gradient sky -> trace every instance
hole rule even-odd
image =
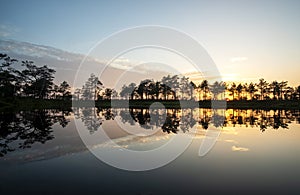
[[[138,1],[86,1],[82,0],[72,1],[33,1],[1,0],[0,25],[0,39],[10,39],[51,46],[68,51],[86,54],[93,45],[104,38],[117,31],[127,28],[142,25],[160,25],[172,27],[188,34],[200,42],[214,60],[225,80],[234,80],[246,82],[255,81],[262,77],[269,81],[276,80],[288,80],[292,86],[300,84],[299,70],[300,60],[300,1],[248,1],[239,0],[217,1]]]

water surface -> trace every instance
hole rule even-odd
[[[1,129],[0,142],[0,190],[1,194],[55,194],[59,193],[68,194],[183,194],[218,193],[290,193],[299,194],[300,162],[300,127],[299,122],[300,112],[296,110],[226,110],[224,121],[212,117],[218,111],[207,109],[186,109],[182,110],[170,109],[164,111],[144,109],[113,109],[83,108],[64,111],[58,110],[47,110],[21,111],[16,113],[4,112],[0,113],[0,125]],[[154,149],[163,145],[175,135],[193,136],[193,141],[186,151],[174,161],[160,168],[154,170],[141,172],[133,172],[117,169],[102,162],[90,153],[79,136],[78,131],[83,131],[90,135],[96,137],[102,130],[120,147],[132,150],[143,151]],[[208,129],[215,126],[221,127],[221,133],[211,151],[203,157],[198,157],[198,151]],[[122,130],[129,128],[139,132],[150,132],[150,136],[136,136]],[[94,141],[96,147],[113,147],[104,139]],[[76,130],[75,120],[79,120],[84,124],[84,128]]]

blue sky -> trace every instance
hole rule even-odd
[[[300,1],[245,1],[241,0],[215,1],[117,1],[86,1],[82,0],[72,1],[33,1],[2,0],[0,16],[0,36],[4,39],[10,39],[51,46],[72,52],[85,53],[97,42],[117,31],[127,28],[142,25],[163,25],[178,29],[190,35],[202,44],[213,58],[225,78],[235,80],[264,78],[268,79],[287,80],[300,83],[298,76],[300,59]]]

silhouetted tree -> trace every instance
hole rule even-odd
[[[18,60],[14,59],[13,59],[6,55],[7,54],[1,54],[0,52],[0,58],[1,62],[0,67],[0,97],[13,97],[16,93],[16,92],[19,88],[17,84],[18,83],[18,79],[15,73],[15,69],[13,67],[12,69],[12,64]]]
[[[210,86],[210,90],[213,95],[213,99],[216,100],[217,100],[219,95],[224,93],[225,91],[225,83],[221,81],[221,82],[216,81],[211,85]],[[223,99],[223,97],[219,98],[222,99]]]
[[[153,80],[148,79],[144,79],[146,80],[141,81],[139,85],[136,90],[136,92],[139,96],[141,100],[143,100],[145,96],[147,100],[148,99],[149,87],[149,86],[152,81]]]
[[[23,93],[27,96],[35,98],[43,99],[47,97],[50,93],[52,89],[55,70],[50,68],[49,68],[45,65],[41,67],[36,66],[33,61],[22,61],[22,66],[26,67],[25,68],[21,73]]]
[[[194,91],[196,88],[196,84],[194,82],[190,81],[189,85],[190,91],[190,100],[194,99]]]
[[[124,85],[123,86],[119,94],[120,94],[121,98],[122,97],[133,99],[135,92],[136,88],[136,84],[134,83],[130,83],[128,86]]]
[[[248,83],[244,83],[243,85],[242,83],[242,87],[241,98],[243,100],[247,100],[248,98],[248,93],[247,95],[248,91]]]
[[[260,100],[263,100],[264,98],[265,92],[266,94],[266,89],[268,85],[268,83],[262,78],[260,79],[259,80],[259,84],[258,82],[257,86],[260,91]]]
[[[178,75],[170,76],[169,74],[168,76],[164,76],[161,80],[163,91],[163,92],[165,99],[168,99],[168,96],[171,95],[172,95],[174,99],[177,99],[177,92],[179,88],[180,85],[178,79],[179,79]]]
[[[228,92],[229,90],[230,94],[228,94],[232,96],[232,100],[236,99],[235,98],[236,88],[236,84],[233,82],[229,88],[228,86]]]
[[[240,82],[236,88],[236,90],[238,97],[239,101],[241,98],[241,94],[243,91],[243,87],[241,83]]]
[[[65,81],[63,81],[60,85],[58,89],[58,90],[60,94],[60,98],[62,98],[64,100],[70,100],[71,98],[71,93],[70,89],[71,89],[70,85]]]
[[[300,85],[296,88],[296,92],[298,100],[300,99]]]
[[[75,100],[79,100],[81,95],[81,89],[77,88],[78,89],[75,89],[73,96]]]
[[[288,81],[283,81],[279,83],[279,87],[280,93],[279,91],[280,95],[280,99],[283,99],[285,91],[287,87],[288,83]]]
[[[155,82],[154,93],[156,97],[156,99],[160,99],[159,98],[160,93],[162,93],[162,89],[161,82],[157,82],[159,81]]]
[[[85,84],[82,88],[82,97],[86,100],[97,100],[98,96],[100,95],[100,91],[103,89],[103,85],[101,81],[100,81],[98,77],[97,77],[92,73],[88,79],[85,83]]]
[[[269,84],[271,90],[269,91],[271,91],[273,95],[273,99],[278,99],[280,95],[280,87],[278,82],[276,81],[274,81]]]
[[[149,83],[148,88],[148,94],[151,98],[152,99],[159,99],[159,95],[162,93],[162,89],[161,84],[159,81],[155,82],[153,81]]]
[[[254,94],[257,90],[254,84],[251,82],[248,87],[247,91],[250,95],[250,99],[253,100],[253,96]]]
[[[207,96],[207,94],[209,91],[209,85],[207,80],[203,80],[199,86],[199,87],[201,90],[203,94],[203,100],[206,100]]]
[[[116,97],[117,95],[117,94],[116,90],[109,88],[105,88],[104,92],[102,93],[103,99],[109,100],[113,98],[111,97]]]
[[[186,99],[186,95],[188,95],[188,97],[190,93],[189,92],[189,85],[190,87],[189,82],[189,78],[184,76],[180,79],[179,87],[180,86],[181,95],[181,99]]]

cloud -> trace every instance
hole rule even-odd
[[[6,38],[12,35],[18,31],[17,28],[14,27],[9,25],[0,24],[0,38]]]
[[[119,68],[125,70],[129,70],[138,65],[142,63],[134,60],[130,60],[126,58],[122,57],[118,57],[120,58],[115,59],[110,65],[116,68]]]
[[[222,134],[237,135],[238,135],[238,134],[237,130],[233,127],[225,127],[224,129],[223,127]]]
[[[140,61],[123,57],[119,57],[110,62],[110,61],[98,59],[99,58],[92,58],[97,62],[105,65],[108,64],[108,66],[113,67],[122,70],[124,70],[139,73],[147,73],[147,71],[152,70],[153,72],[154,68],[153,66],[149,66],[149,64],[145,64],[145,62]]]
[[[249,148],[241,147],[236,146],[232,146],[231,150],[234,151],[246,152],[249,151]]]
[[[152,144],[156,142],[165,141],[165,142],[171,139],[174,135],[159,133],[151,136],[141,136],[131,135],[113,139],[113,142],[109,141],[99,144],[93,146],[93,149],[102,148],[109,148],[107,149],[120,148],[118,149],[126,148],[130,149],[130,148],[141,145],[145,146],[145,144]]]
[[[233,63],[245,61],[249,60],[248,59],[247,57],[233,57],[229,60]]]
[[[214,83],[216,81],[222,81],[224,80],[222,75],[215,74],[215,72],[211,72],[207,70],[203,71],[189,71],[185,73],[180,74],[183,76],[189,77],[188,78],[197,84],[200,84],[203,80],[207,80],[209,83],[210,84]]]
[[[224,142],[233,143],[237,144],[237,141],[229,139],[225,140],[224,141]]]

